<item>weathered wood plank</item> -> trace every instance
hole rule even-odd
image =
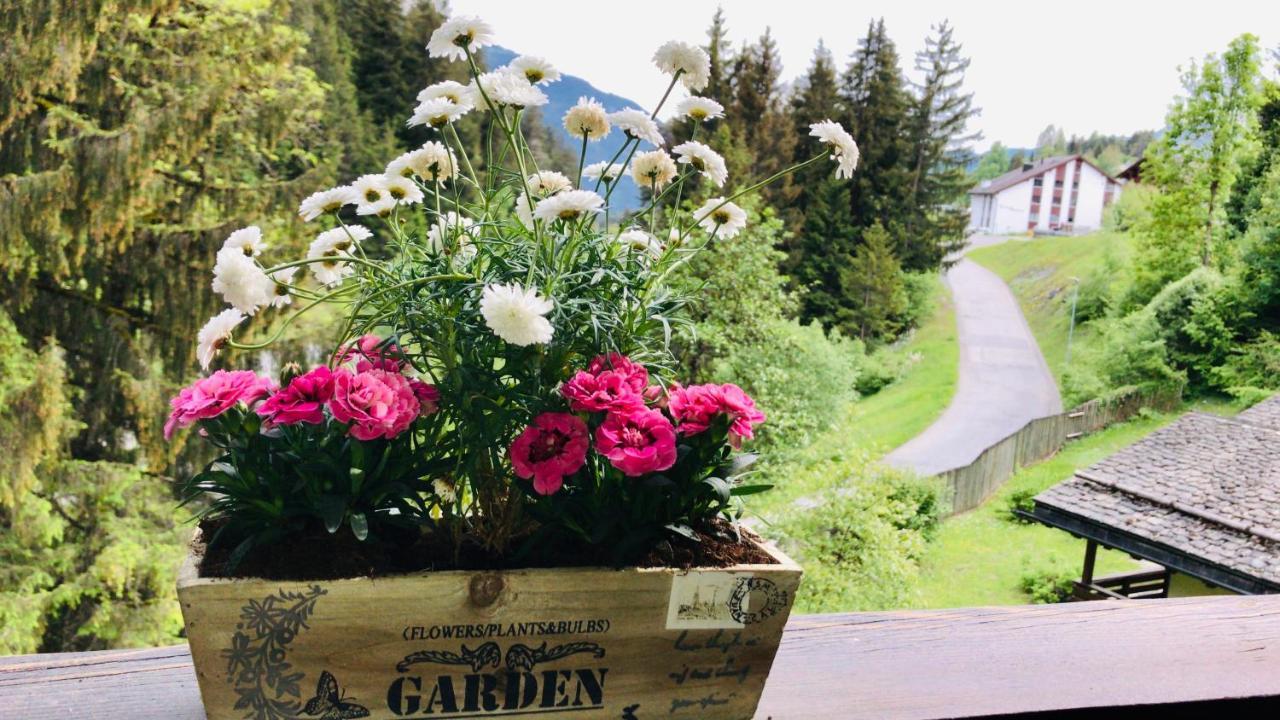
[[[757,717],[784,720],[880,718],[889,720],[997,715],[1019,712],[1280,697],[1280,596],[1079,603],[1045,606],[798,616],[791,618]],[[94,720],[199,720],[204,718],[186,646],[146,650],[0,658],[0,717],[45,720],[73,717]]]

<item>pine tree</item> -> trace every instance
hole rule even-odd
[[[842,117],[841,101],[834,59],[821,39],[806,75],[797,82],[790,105],[791,127],[789,133],[796,139],[792,160],[799,163],[825,151],[822,143],[809,134],[811,124]],[[801,223],[819,183],[831,174],[830,167],[818,165],[806,168],[795,175],[795,180],[801,189],[790,206],[784,209],[793,228]]]
[[[731,41],[728,40],[728,30],[723,7],[718,6],[708,30],[708,44],[703,48],[707,51],[710,61],[709,85],[701,91],[702,95],[717,101],[727,108],[732,106],[733,94],[731,71],[734,60]]]
[[[905,290],[901,266],[892,252],[889,235],[879,223],[875,223],[863,234],[862,243],[856,250],[850,263],[839,272],[845,295],[850,301],[838,311],[838,326],[846,333],[857,337],[868,343],[893,336],[899,328],[896,318],[900,317],[906,309]]]
[[[77,405],[85,429],[72,444],[77,458],[132,457],[119,443],[127,431],[141,437],[153,430],[164,413],[158,406],[139,407],[138,400],[163,395],[138,392],[135,385],[173,382],[192,367],[195,330],[221,305],[208,288],[214,251],[233,228],[261,221],[271,211],[296,207],[297,200],[328,181],[332,163],[322,154],[333,145],[310,131],[323,114],[323,87],[300,61],[307,38],[264,11],[245,11],[224,3],[193,3],[157,8],[104,5],[80,47],[85,55],[73,62],[81,71],[56,89],[45,87],[40,102],[25,105],[0,137],[0,276],[5,305],[26,337],[39,341],[53,335],[65,345],[72,383],[83,389]],[[291,227],[266,226],[278,249],[288,250]],[[42,86],[38,71],[24,79],[30,86]]]
[[[821,164],[804,169],[795,177],[799,192],[793,202],[783,210],[793,234],[785,248],[787,255],[784,268],[796,287],[803,289],[803,318],[820,320],[834,318],[840,306],[841,287],[838,269],[852,254],[856,239],[856,231],[850,220],[848,187],[846,181],[836,181],[828,165]],[[807,73],[798,83],[791,102],[792,134],[797,140],[793,160],[800,161],[824,152],[823,145],[809,135],[809,125],[823,120],[842,118],[843,112],[834,62],[829,51],[820,43]]]
[[[791,122],[781,101],[779,81],[782,69],[776,43],[767,28],[756,43],[743,49],[735,61],[733,79],[735,94],[732,110],[738,145],[751,155],[751,164],[737,177],[738,183],[771,176],[788,166],[794,151],[795,137],[791,131]],[[761,190],[761,197],[772,207],[785,207],[794,199],[796,191],[793,177],[787,176]]]
[[[904,230],[911,212],[908,204],[910,195],[909,148],[906,141],[905,128],[910,101],[900,69],[896,47],[888,37],[882,19],[870,23],[866,37],[861,41],[843,78],[843,95],[848,114],[849,129],[861,149],[861,162],[850,183],[850,208],[851,220],[859,236],[877,222],[889,234],[891,247],[901,248],[909,242]]]
[[[979,111],[973,107],[973,95],[962,90],[964,75],[970,61],[961,55],[961,47],[953,38],[953,30],[947,22],[934,27],[934,35],[926,39],[926,47],[917,53],[915,66],[924,78],[915,88],[906,123],[907,140],[910,148],[908,214],[905,226],[905,241],[900,247],[899,258],[905,268],[916,270],[936,269],[949,254],[963,247],[969,220],[966,193],[971,184],[966,168],[972,157],[971,143],[980,138],[980,134],[967,132],[967,124]]]

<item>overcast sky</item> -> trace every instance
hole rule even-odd
[[[1270,53],[1280,42],[1280,3],[1273,0],[1195,2],[1139,2],[1132,0],[1041,2],[909,0],[866,2],[807,0],[653,0],[580,3],[515,0],[451,0],[454,13],[481,15],[495,27],[499,44],[520,52],[544,56],[561,69],[651,108],[666,85],[650,61],[653,50],[664,40],[677,39],[703,44],[714,8],[724,4],[731,38],[736,45],[755,39],[770,25],[784,61],[783,79],[789,81],[805,72],[820,37],[844,66],[871,18],[882,16],[908,71],[932,24],[948,18],[972,63],[966,81],[983,113],[974,124],[984,134],[979,149],[997,140],[1011,146],[1033,146],[1039,131],[1052,122],[1070,133],[1123,133],[1159,127],[1170,98],[1179,90],[1178,67],[1209,52],[1222,50],[1233,37],[1244,32],[1256,33]],[[1267,59],[1268,70],[1274,75],[1275,58]]]

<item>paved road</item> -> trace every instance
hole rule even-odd
[[[1063,408],[1056,383],[1010,289],[997,275],[967,259],[960,260],[945,276],[956,310],[960,356],[959,376],[955,395],[943,415],[925,431],[887,455],[884,461],[894,466],[911,469],[925,476],[968,464],[987,447],[1018,429],[1030,419],[1060,412]],[[1005,242],[1005,237],[976,236],[969,248]]]

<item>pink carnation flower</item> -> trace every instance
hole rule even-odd
[[[438,410],[440,394],[436,386],[425,382],[421,380],[410,378],[409,383],[420,404],[421,411],[421,415],[425,416],[435,414]]]
[[[578,417],[568,413],[543,413],[535,418],[533,424],[525,429],[515,440],[510,449],[510,456],[514,470],[519,477],[526,479],[532,478],[535,491],[542,495],[549,495],[558,491],[563,485],[563,478],[576,472],[584,465],[589,441],[589,432],[585,423]]]
[[[570,408],[576,412],[593,412],[620,411],[644,404],[643,393],[648,382],[648,372],[644,367],[617,353],[613,353],[606,357],[601,356],[594,359],[586,370],[580,370],[561,387],[561,393],[569,402]]]
[[[219,370],[181,390],[170,402],[172,410],[163,430],[165,439],[169,441],[176,429],[188,427],[200,420],[215,417],[240,403],[248,404],[274,390],[273,382],[250,371],[233,371]]]
[[[325,421],[324,407],[333,395],[334,383],[334,373],[326,366],[319,366],[307,373],[293,378],[287,386],[274,394],[256,408],[256,412],[268,425],[321,424]]]
[[[384,339],[372,334],[365,334],[338,352],[338,363],[354,361],[356,365],[356,372],[362,372],[372,369],[377,369],[395,372],[400,372],[403,364],[398,348],[393,344],[383,346]]]
[[[634,407],[622,412],[610,413],[596,431],[595,438],[597,450],[609,459],[612,465],[630,477],[638,477],[649,473],[668,469],[674,465],[676,458],[675,431],[671,423],[661,412],[643,407]]]
[[[357,439],[366,441],[379,438],[392,439],[404,432],[420,414],[421,405],[407,378],[395,372],[376,368],[354,373],[344,369],[334,373],[334,390],[327,407],[338,422],[350,423],[349,433]]]
[[[678,426],[681,435],[690,436],[706,431],[717,418],[723,415],[729,419],[729,443],[740,450],[743,440],[753,439],[753,428],[765,420],[765,414],[757,409],[754,402],[739,386],[732,384],[707,384],[687,387],[674,386],[669,394],[668,409]]]
[[[642,392],[649,381],[649,375],[647,370],[643,365],[636,363],[626,356],[619,353],[610,353],[605,356],[598,356],[588,365],[588,371],[595,375],[605,371],[613,371],[623,375],[636,392]]]

